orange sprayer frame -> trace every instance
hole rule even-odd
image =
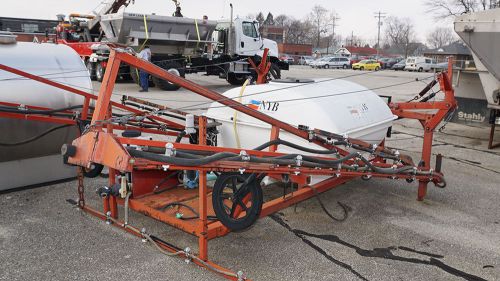
[[[262,173],[278,178],[285,174],[298,185],[297,189],[283,196],[264,202],[260,217],[266,216],[314,196],[316,191],[320,193],[336,187],[352,179],[367,174],[357,171],[281,166],[260,163],[221,161],[194,167],[170,165],[130,156],[124,145],[133,145],[163,148],[168,142],[117,137],[112,130],[124,130],[127,126],[119,126],[110,122],[113,107],[128,111],[139,116],[147,113],[110,101],[120,64],[125,63],[147,72],[156,77],[167,80],[200,95],[251,116],[271,125],[270,141],[278,139],[282,130],[330,149],[337,147],[310,136],[323,131],[317,130],[306,130],[295,127],[241,104],[222,95],[170,73],[152,64],[137,58],[121,50],[112,50],[108,64],[99,93],[89,129],[73,142],[76,152],[67,162],[83,167],[89,167],[94,163],[105,165],[110,169],[109,186],[115,184],[115,178],[129,175],[131,179],[131,195],[128,201],[128,208],[175,227],[198,238],[198,254],[181,254],[187,258],[191,258],[194,263],[216,272],[232,280],[239,280],[241,275],[235,274],[210,261],[208,254],[208,240],[227,235],[231,231],[217,220],[209,220],[209,216],[214,216],[213,207],[209,198],[211,191],[207,183],[206,173],[210,171],[225,172],[239,171],[243,168],[246,173]],[[451,73],[438,75],[441,90],[445,93],[444,101],[432,102],[395,103],[389,104],[394,114],[404,118],[418,119],[424,127],[424,142],[422,154],[422,170],[430,170],[432,133],[445,116],[456,108],[456,104],[451,83]],[[129,232],[140,237],[145,236],[140,230],[119,219],[118,204],[124,204],[124,199],[112,196],[103,199],[103,210],[99,211],[84,204],[79,205],[85,211]],[[193,169],[199,172],[199,188],[193,190],[178,188],[170,189],[161,193],[154,193],[152,187],[169,173],[176,171]],[[174,143],[173,148],[194,151],[225,152],[240,153],[241,149],[208,146],[206,142],[208,119],[200,116],[198,122],[199,144]],[[96,96],[0,64],[1,69],[84,96],[85,100],[83,114],[86,120],[90,100]],[[439,168],[430,175],[398,175],[398,179],[419,180],[418,200],[423,200],[429,182],[439,183],[443,176]],[[175,201],[183,203],[198,211],[198,217],[191,220],[183,220],[177,217],[175,209],[162,210],[162,207]],[[271,145],[268,151],[245,150],[248,155],[260,157],[277,157],[285,154],[277,152],[278,145]],[[162,248],[171,252],[180,252],[179,248],[155,237],[155,242]],[[153,115],[148,117],[178,129],[183,125]],[[314,175],[328,176],[326,180],[308,187],[308,178]],[[382,168],[394,167],[395,163],[387,163],[382,159],[375,158],[372,164]],[[34,120],[50,122],[52,116],[42,120],[42,116],[23,116]],[[373,172],[369,176],[384,178],[394,178],[388,175]],[[23,118],[22,114],[10,116],[0,112],[0,117]],[[53,122],[67,122],[71,124],[76,121],[54,118]],[[165,135],[164,131],[149,130],[145,132]],[[83,175],[79,172],[79,183],[83,186]],[[420,113],[422,109],[435,111],[431,113]],[[365,145],[356,139],[350,142]],[[379,147],[376,151],[384,151],[384,147]],[[348,152],[338,149],[341,154]]]

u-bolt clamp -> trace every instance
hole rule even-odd
[[[192,261],[191,250],[189,247],[186,247],[184,250],[184,254],[186,258],[185,257],[185,262],[188,264]]]
[[[107,211],[109,212],[106,212],[106,224],[109,225],[111,224],[111,211]]]

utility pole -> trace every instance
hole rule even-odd
[[[378,18],[378,29],[377,46],[377,58],[379,57],[380,43],[380,32],[382,24],[382,22],[381,20],[387,16],[385,16],[383,15],[387,14],[380,11],[375,13],[375,18]]]
[[[338,21],[336,20],[340,20],[340,16],[339,18],[336,14],[336,12],[333,12],[332,17],[332,39],[333,47],[335,47],[335,27],[338,26],[336,22]]]
[[[354,34],[352,30],[351,35],[351,39],[350,46],[355,46],[353,44],[354,38]]]

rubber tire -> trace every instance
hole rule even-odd
[[[345,63],[342,67],[343,69],[347,69],[348,68],[346,64]]]
[[[90,78],[93,82],[94,81],[96,80],[95,71],[95,63],[91,62],[89,61],[91,60],[87,60],[85,64],[87,69],[89,73]]]
[[[97,63],[96,66],[95,71],[96,81],[102,82],[105,73],[105,69],[102,65],[101,63]]]
[[[325,69],[329,69],[330,67],[327,63],[324,67]]]
[[[243,85],[246,80],[246,76],[244,75],[238,75],[234,73],[228,73],[227,78],[228,83],[235,86],[239,86]]]
[[[375,71],[379,71],[380,69],[381,68],[377,66],[375,69]]]
[[[364,69],[364,67],[362,66],[358,69],[361,71],[365,70]]]
[[[94,178],[100,175],[104,167],[103,165],[95,163],[92,163],[93,167],[90,169],[84,168],[83,171],[83,175],[88,178]]]
[[[273,80],[277,79],[281,79],[281,70],[277,64],[272,63],[268,73],[269,77]]]
[[[422,67],[418,69],[418,72],[423,72],[423,68]]]
[[[222,194],[225,187],[224,182],[231,177],[240,175],[240,173],[223,173],[218,176],[216,182],[215,180],[214,187],[212,193],[212,200],[213,208],[217,217],[222,224],[233,231],[240,231],[245,229],[249,227],[254,224],[257,219],[259,218],[263,203],[263,194],[260,182],[256,180],[252,183],[254,186],[250,192],[252,192],[252,205],[250,208],[250,215],[246,219],[242,221],[238,221],[233,219],[229,217],[224,209],[223,202],[217,198]],[[242,177],[246,177],[251,176],[248,174],[243,174]]]
[[[165,70],[169,72],[177,75],[183,78],[185,77],[185,69],[179,63],[175,62],[164,62],[162,63],[157,63],[158,66]],[[181,87],[178,85],[174,84],[170,82],[153,76],[152,79],[155,85],[159,88],[165,91],[175,91],[179,89]]]

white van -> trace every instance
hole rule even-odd
[[[422,57],[408,57],[406,60],[406,65],[404,70],[411,71],[419,71],[417,72],[427,71],[425,72],[432,70],[435,64],[435,63],[432,58]]]
[[[325,69],[332,68],[341,68],[346,69],[350,67],[350,59],[346,57],[331,57],[331,58],[323,60],[317,62],[315,66],[318,68],[327,68]]]

